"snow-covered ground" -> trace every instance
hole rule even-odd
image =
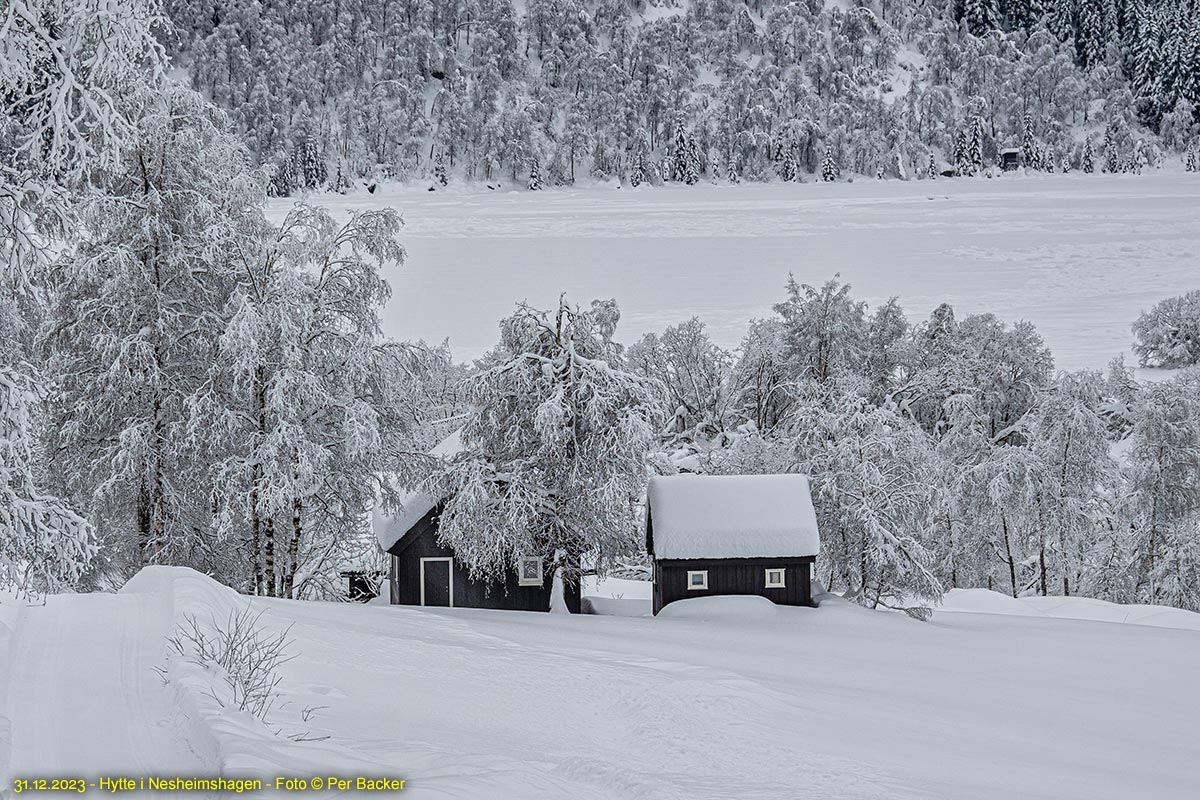
[[[939,302],[950,302],[959,315],[989,311],[1009,321],[1028,319],[1037,325],[1063,368],[1103,368],[1114,355],[1129,351],[1130,325],[1139,313],[1161,299],[1200,287],[1200,178],[1193,174],[1089,175],[1079,174],[904,182],[861,180],[854,183],[622,188],[603,186],[535,192],[451,187],[432,193],[423,185],[311,198],[336,210],[393,205],[405,216],[408,264],[388,274],[395,292],[386,313],[385,330],[397,338],[449,339],[458,359],[478,356],[497,341],[496,323],[522,298],[547,308],[563,290],[578,303],[615,296],[624,312],[619,337],[626,342],[698,314],[720,344],[736,346],[750,318],[770,316],[790,270],[802,282],[823,282],[839,271],[858,296],[874,304],[897,294],[912,320],[924,319]],[[275,201],[270,214],[279,219],[291,201]]]
[[[23,609],[10,653],[0,635],[0,665],[9,665],[14,775],[36,770],[151,772],[224,770],[229,774],[394,774],[408,779],[404,796],[442,798],[564,798],[618,800],[712,797],[961,798],[1147,799],[1200,797],[1200,739],[1194,735],[1200,700],[1194,686],[1200,634],[1182,622],[1160,628],[1139,610],[1143,624],[1112,624],[1092,601],[1014,601],[986,593],[956,593],[929,624],[827,598],[820,609],[779,608],[757,598],[714,598],[677,604],[655,619],[248,600],[186,570],[145,570],[121,594],[54,598],[44,607]],[[275,722],[279,735],[205,701],[202,674],[188,674],[176,688],[164,687],[149,665],[162,659],[157,640],[182,613],[221,617],[249,602],[272,628],[292,624],[298,657],[286,665]],[[634,602],[640,587],[608,582],[588,590]]]

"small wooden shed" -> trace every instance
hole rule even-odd
[[[1010,148],[1000,151],[1000,165],[1003,171],[1014,171],[1018,169],[1022,166],[1022,151],[1017,148]]]
[[[390,555],[388,587],[391,604],[538,611],[549,611],[553,586],[553,576],[542,558],[536,556],[518,557],[516,568],[509,571],[504,580],[488,582],[473,579],[453,551],[438,541],[438,523],[445,499],[425,492],[413,492],[402,498],[403,510],[396,515],[387,515],[377,508],[373,516],[373,527],[381,548]],[[434,456],[451,457],[463,448],[457,431],[448,437],[429,453]],[[580,589],[577,585],[565,587],[564,596],[567,608],[573,613],[580,613]]]
[[[807,476],[795,474],[722,476],[684,475],[653,477],[649,484],[646,515],[646,547],[654,562],[653,614],[676,600],[712,595],[761,595],[780,605],[815,606],[812,596],[812,570],[821,544]]]

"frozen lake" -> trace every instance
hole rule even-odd
[[[1064,175],[905,182],[862,180],[852,184],[761,185],[627,188],[599,187],[532,192],[451,188],[429,193],[423,186],[382,189],[374,195],[322,196],[313,200],[341,210],[391,205],[403,213],[408,263],[388,273],[395,294],[385,314],[385,332],[400,339],[450,340],[457,359],[476,358],[497,341],[497,322],[522,298],[544,308],[553,305],[560,291],[579,304],[614,296],[624,313],[617,337],[626,343],[695,315],[702,318],[719,344],[736,347],[750,318],[770,316],[790,271],[802,282],[821,283],[837,273],[872,305],[897,294],[911,321],[921,320],[940,302],[950,302],[959,316],[988,310],[1009,322],[1027,318],[1038,327],[1062,368],[1103,368],[1114,355],[1129,351],[1131,324],[1139,312],[1165,297],[1200,288],[1200,176],[1182,173],[1140,176]],[[280,217],[287,204],[277,200],[270,213]]]

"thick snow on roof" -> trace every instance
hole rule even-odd
[[[720,476],[696,475],[663,476],[650,478],[648,494],[648,520],[652,523],[653,555],[658,559],[731,558],[757,558],[815,556],[819,549],[819,534],[807,476],[795,474]]]
[[[394,515],[387,515],[377,503],[372,514],[372,524],[381,548],[386,551],[392,546],[443,498],[422,491],[412,491],[401,498],[402,510]],[[449,459],[463,450],[460,429],[451,434],[429,451],[429,455]]]

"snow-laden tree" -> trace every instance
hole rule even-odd
[[[661,385],[622,368],[619,346],[611,340],[620,315],[613,301],[595,301],[587,311],[571,306],[563,298],[555,311],[541,311],[523,304],[501,324],[501,341],[467,383],[466,394],[472,407],[461,435],[465,449],[437,479],[449,493],[439,524],[439,539],[452,548],[475,577],[499,578],[523,556],[540,556],[569,582],[578,581],[584,558],[602,574],[615,559],[640,550],[639,506],[647,478],[646,460],[661,431]]]
[[[203,563],[207,522],[212,503],[205,474],[217,419],[191,420],[187,409],[215,352],[238,268],[256,255],[265,227],[261,206],[264,195],[264,174],[251,168],[245,147],[228,130],[226,115],[189,90],[174,86],[161,92],[141,92],[142,111],[120,162],[100,173],[105,191],[87,196],[81,207],[81,244],[55,266],[50,284],[52,307],[41,336],[54,386],[50,425],[55,475],[91,513],[117,573],[142,562]]]
[[[850,297],[850,284],[840,284],[838,274],[832,279],[819,287],[798,283],[790,275],[787,285],[788,298],[774,307],[783,320],[786,352],[794,376],[823,383],[861,366],[866,340],[866,304]]]
[[[949,588],[985,585],[990,573],[987,563],[989,556],[986,537],[987,521],[981,519],[981,499],[987,492],[980,479],[979,467],[989,456],[992,445],[986,433],[986,422],[975,399],[970,394],[957,394],[945,401],[946,422],[935,435],[933,442],[933,480],[935,488],[935,528],[931,548],[937,575]]]
[[[138,85],[159,79],[165,57],[154,33],[163,21],[156,0],[91,1],[65,4],[51,0],[9,0],[0,11],[0,238],[0,437],[3,456],[0,468],[0,569],[7,565],[27,577],[32,566],[38,577],[27,588],[54,588],[72,583],[85,569],[93,551],[91,530],[77,513],[48,491],[42,443],[35,440],[43,420],[44,378],[33,348],[33,336],[45,310],[44,269],[53,252],[75,235],[74,198],[94,172],[117,164],[132,128],[127,99]]]
[[[823,390],[798,402],[789,419],[790,435],[802,469],[812,476],[818,516],[822,533],[822,574],[827,576],[829,589],[840,588],[849,597],[866,607],[895,606],[921,618],[928,618],[928,605],[941,597],[941,584],[935,575],[927,539],[934,527],[933,461],[929,441],[919,427],[887,408],[872,405],[862,398]]]
[[[1135,400],[1134,423],[1129,437],[1127,470],[1135,503],[1133,530],[1137,567],[1137,596],[1142,602],[1167,604],[1200,611],[1200,374],[1193,369],[1167,381],[1146,383]]]
[[[664,434],[670,442],[695,444],[702,446],[721,446],[732,421],[731,413],[733,402],[731,383],[732,355],[711,341],[702,322],[696,317],[679,325],[669,327],[661,334],[649,333],[628,349],[626,360],[629,369],[647,378],[662,381],[666,390],[666,410],[667,424]]]
[[[1100,414],[1104,382],[1099,372],[1061,373],[1052,385],[1042,392],[1018,426],[1040,464],[1037,501],[1042,507],[1039,514],[1041,537],[1038,543],[1039,586],[1043,596],[1050,591],[1051,572],[1058,579],[1063,595],[1071,595],[1073,585],[1077,590],[1088,561],[1086,552],[1106,513],[1105,499],[1111,496],[1116,478],[1116,465],[1111,456],[1106,424]]]
[[[403,260],[399,216],[391,209],[360,213],[341,226],[323,210],[297,204],[256,260],[246,262],[230,305],[232,315],[222,335],[204,390],[194,405],[193,424],[214,413],[227,421],[216,479],[217,519],[224,534],[244,544],[249,563],[240,572],[257,593],[291,598],[320,592],[316,583],[335,570],[339,559],[358,557],[369,543],[364,521],[375,494],[375,474],[403,474],[410,461],[412,429],[419,413],[412,400],[424,348],[404,346],[381,338],[378,312],[391,293],[378,267]]]
[[[42,460],[32,448],[39,447],[37,411],[41,405],[33,382],[16,370],[0,370],[0,585],[12,585],[21,593],[52,591],[75,586],[96,552],[94,529],[86,519],[61,500],[43,491],[44,479],[34,469]]]
[[[1200,289],[1183,295],[1163,300],[1148,311],[1141,314],[1132,327],[1135,338],[1134,349],[1142,366],[1174,368],[1200,364]]]
[[[738,348],[734,372],[733,387],[735,406],[742,418],[759,431],[766,432],[776,426],[784,417],[791,400],[794,385],[790,379],[788,358],[784,338],[784,324],[778,319],[751,320],[749,328]]]

